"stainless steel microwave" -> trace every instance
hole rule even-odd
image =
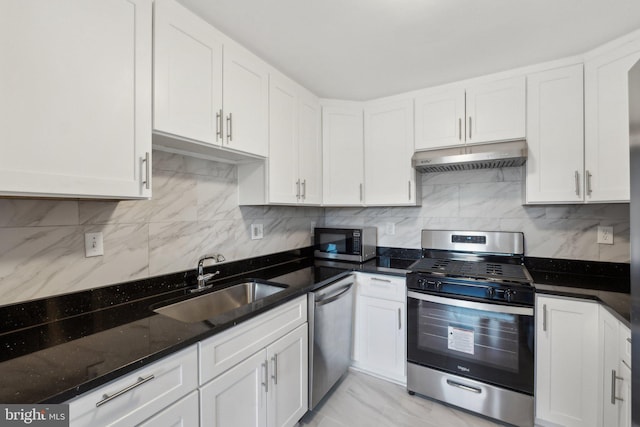
[[[363,262],[376,257],[377,239],[377,227],[360,227],[358,228],[314,228],[314,253],[317,258],[322,258],[351,261],[359,262]]]

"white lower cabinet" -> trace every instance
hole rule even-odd
[[[631,384],[630,329],[618,320],[603,307],[600,307],[601,327],[601,335],[603,339],[602,354],[603,367],[602,372],[602,381],[603,427],[631,427]]]
[[[598,368],[598,303],[583,300],[537,295],[536,300],[536,361],[535,420],[537,425],[545,426],[588,427],[601,425],[598,421],[598,387],[599,383]]]
[[[188,414],[180,414],[181,410],[170,406],[187,394],[197,389],[198,381],[197,363],[199,358],[196,345],[188,348],[118,379],[68,402],[70,413],[70,425],[74,427],[115,426],[127,427],[137,425],[151,417],[158,417],[158,423],[149,425],[174,425],[168,420],[184,418],[184,426],[197,426],[197,413],[193,424]]]
[[[200,344],[201,383],[200,394],[200,407],[201,425],[221,427],[262,426],[278,427],[293,426],[306,413],[308,406],[308,325],[306,321],[306,295],[210,339]]]
[[[192,427],[199,426],[199,394],[197,390],[193,392],[154,416],[139,425],[139,427]]]
[[[601,305],[593,301],[543,295],[537,295],[536,300],[536,386],[535,390],[536,426],[561,426],[630,427],[631,407],[630,395],[631,387],[630,330]]]
[[[383,275],[374,275],[357,273],[356,309],[354,332],[353,366],[358,369],[383,378],[406,385],[406,290],[405,279]]]

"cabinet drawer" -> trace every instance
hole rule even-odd
[[[357,274],[358,292],[359,295],[372,297],[402,302],[406,300],[406,282],[405,278],[381,275]]]
[[[197,388],[197,349],[195,345],[184,350],[120,378],[104,386],[69,401],[71,423],[74,427],[89,426],[128,426],[135,425],[163,410],[184,395]]]
[[[199,343],[200,385],[204,384],[240,362],[260,349],[265,347],[280,337],[307,321],[307,296],[305,295],[274,309],[260,315],[255,318],[230,329]]]
[[[193,427],[199,425],[199,391],[194,391],[187,396],[141,424],[137,427],[148,427],[169,426]]]

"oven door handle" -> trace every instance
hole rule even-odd
[[[533,316],[534,312],[533,307],[524,307],[487,303],[483,303],[447,297],[443,297],[426,294],[413,291],[407,291],[407,296],[411,298],[446,305],[485,311],[498,313],[513,314],[518,315]]]

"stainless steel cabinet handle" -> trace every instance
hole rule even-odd
[[[303,201],[306,199],[306,180],[305,178],[302,182],[302,193],[301,197]]]
[[[375,281],[387,283],[391,284],[392,282],[392,281],[388,279],[385,279],[374,277],[369,278],[373,281]]]
[[[265,391],[266,392],[268,392],[268,377],[269,379],[268,372],[268,363],[266,360],[260,365],[263,367],[264,371],[264,382],[262,382],[263,387],[264,385]]]
[[[587,169],[586,174],[586,186],[587,186],[586,190],[586,194],[589,195],[592,193],[591,183],[591,179],[592,175]]]
[[[360,193],[360,201],[364,200],[363,199],[363,185],[361,182],[359,187]]]
[[[459,139],[461,142],[462,138],[462,130],[461,128],[462,124],[462,120],[463,119],[459,118]]]
[[[547,332],[547,311],[546,304],[544,304],[543,307],[543,331]]]
[[[617,375],[616,370],[612,370],[611,381],[611,404],[615,405],[617,399],[619,401],[624,401],[624,399],[616,396],[616,391],[615,393],[616,385],[616,381],[619,380],[623,380],[623,378],[618,376]]]
[[[216,141],[223,138],[222,129],[223,125],[222,121],[223,113],[222,109],[220,109],[216,114]]]
[[[232,140],[232,117],[232,113],[229,113],[229,114],[226,120],[227,122],[227,138],[228,142],[231,142]]]
[[[299,178],[296,182],[297,189],[296,198],[299,199],[300,199],[300,181]]]
[[[462,389],[468,391],[479,394],[483,391],[479,388],[474,387],[466,385],[447,379],[446,381],[448,385]]]
[[[107,394],[103,394],[103,399],[96,403],[96,407],[99,407],[124,394],[154,379],[156,377],[152,374],[146,377],[139,377],[135,383],[130,385],[123,389],[111,395]]]
[[[408,184],[408,200],[410,201],[412,199],[411,196],[411,182],[409,179]]]
[[[146,151],[144,160],[143,161],[145,164],[145,179],[142,183],[146,189],[150,189],[150,153]]]
[[[277,354],[276,354],[272,357],[273,365],[273,371],[272,378],[274,381],[274,385],[277,385],[277,368],[278,364],[277,360]]]
[[[471,115],[468,119],[469,123],[469,138],[471,141],[472,137],[472,120]]]
[[[575,180],[575,192],[578,197],[580,195],[579,188],[579,172],[576,170],[574,174]]]
[[[402,328],[402,323],[401,308],[398,308],[398,329],[401,330]]]

